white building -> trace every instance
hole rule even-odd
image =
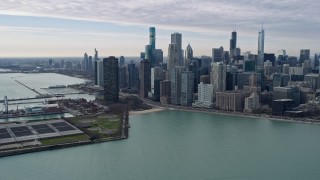
[[[194,101],[196,102],[191,105],[194,107],[200,107],[211,108],[213,104],[213,85],[211,84],[203,84],[203,82],[200,82],[200,84],[198,84],[198,100]]]
[[[259,108],[260,106],[259,100],[259,96],[257,92],[252,92],[250,96],[245,98],[244,111],[251,112],[253,111],[251,110],[255,110]]]
[[[304,74],[303,71],[303,67],[289,67],[289,74],[292,75],[303,75]]]

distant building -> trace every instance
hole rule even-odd
[[[187,47],[186,46],[185,55],[185,64],[184,62],[185,65],[189,64],[189,63],[193,58],[193,51],[191,46],[190,45],[189,43]]]
[[[215,62],[219,62],[223,61],[223,57],[222,59],[223,55],[224,49],[222,46],[219,48],[213,48],[212,51],[212,61]]]
[[[311,88],[311,90],[312,88],[315,93],[316,89],[320,88],[319,83],[319,74],[306,74],[304,77],[304,81],[308,82],[307,83],[307,87]]]
[[[119,60],[120,58],[120,67],[125,65],[125,60],[124,56],[120,56]]]
[[[236,83],[237,67],[235,66],[227,65],[226,76],[226,89],[227,91],[231,91],[234,90]]]
[[[105,100],[107,104],[111,104],[118,101],[119,99],[119,72],[118,59],[112,56],[108,57],[110,58],[104,58],[103,61],[103,71],[104,77],[103,75],[104,83],[104,94]]]
[[[238,32],[234,31],[231,33],[230,46],[230,57],[232,58],[237,55],[236,49],[237,41],[237,33]]]
[[[263,27],[262,30],[257,34],[259,34],[258,39],[258,53],[257,68],[258,69],[260,68],[261,69],[263,68],[264,58],[264,41],[265,33]]]
[[[99,85],[101,87],[105,86],[104,85],[104,65],[103,60],[98,60],[97,63],[97,85]]]
[[[310,60],[310,49],[301,49],[300,52],[300,56],[299,61],[301,64],[306,60]]]

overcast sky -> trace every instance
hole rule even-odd
[[[298,55],[300,49],[311,49],[311,55],[320,51],[320,4],[318,0],[227,0],[223,1],[211,0],[115,0],[20,0],[0,0],[0,57],[18,57],[75,56],[81,56],[86,52],[92,56],[96,47],[102,57],[111,55],[138,56],[148,42],[148,29],[151,25],[156,27],[156,47],[163,49],[166,56],[171,33],[176,32],[182,33],[183,47],[190,43],[196,56],[205,55],[211,55],[211,48],[222,46],[229,50],[229,39],[235,26],[238,33],[237,46],[241,48],[242,52],[249,51],[257,54],[258,32],[264,23],[265,35],[265,52],[280,54],[280,49],[286,49],[289,55]]]

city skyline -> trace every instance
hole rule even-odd
[[[258,32],[261,28],[264,23],[265,35],[265,53],[281,54],[281,49],[286,49],[289,55],[299,56],[300,49],[310,49],[312,54],[320,52],[317,41],[319,22],[316,13],[320,6],[316,1],[305,1],[301,2],[296,0],[280,2],[271,0],[267,0],[259,2],[252,2],[247,0],[222,2],[212,1],[190,1],[189,3],[177,1],[173,2],[167,1],[131,1],[103,2],[91,0],[81,1],[76,0],[65,2],[61,0],[55,1],[49,0],[44,2],[37,0],[25,1],[5,0],[0,3],[0,37],[2,41],[0,53],[2,57],[30,57],[79,56],[91,49],[98,48],[102,57],[113,55],[138,56],[148,42],[148,27],[152,26],[157,28],[157,37],[156,46],[164,51],[164,56],[168,55],[167,49],[170,42],[170,34],[177,32],[182,34],[182,46],[183,50],[190,42],[195,56],[211,55],[211,49],[220,47],[229,48],[230,33],[236,28],[237,34],[237,47],[241,47],[241,52],[250,51],[255,54],[258,50],[257,43]],[[304,7],[298,10],[297,5]]]

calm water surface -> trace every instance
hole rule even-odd
[[[320,179],[320,126],[316,125],[289,123],[230,116],[215,115],[200,113],[173,111],[158,112],[131,116],[130,121],[131,126],[129,139],[120,141],[50,151],[0,158],[0,178],[6,180],[14,180],[18,179],[31,180],[88,180],[103,180],[107,179],[128,180],[162,180],[166,179],[215,180],[258,180],[283,180]]]

